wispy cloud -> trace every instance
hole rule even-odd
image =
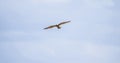
[[[114,0],[82,0],[83,4],[86,6],[99,8],[109,7],[113,7],[115,5],[113,1]]]
[[[45,4],[53,4],[64,3],[68,3],[72,0],[32,0],[32,2],[42,4],[42,3]]]
[[[120,53],[120,49],[119,44],[120,40],[119,39],[120,34],[119,21],[119,15],[120,13],[118,9],[117,11],[119,12],[114,11],[114,9],[109,9],[110,7],[114,7],[115,5],[114,0],[23,0],[20,1],[10,0],[1,1],[0,8],[0,16],[1,16],[0,20],[1,24],[0,39],[0,63],[52,63],[116,63],[120,63],[119,57]],[[48,25],[50,25],[55,24],[65,20],[66,19],[70,20],[72,21],[68,25],[64,25],[60,30],[56,29],[48,30],[44,30],[42,29]],[[4,62],[7,61],[9,62]]]
[[[85,60],[83,61],[84,63],[86,58],[90,59],[90,61],[88,60],[90,63],[96,59],[102,59],[100,60],[104,62],[102,63],[105,63],[104,60],[109,61],[108,59],[112,59],[112,57],[116,57],[117,60],[117,56],[116,55],[120,53],[120,47],[118,46],[113,46],[98,44],[91,43],[85,42],[87,43],[83,42],[76,42],[68,40],[65,40],[59,41],[56,43],[57,40],[51,40],[53,41],[47,40],[51,42],[50,43],[46,42],[42,43],[36,42],[35,43],[31,42],[18,42],[4,43],[0,43],[1,44],[0,46],[0,50],[5,53],[2,53],[4,57],[7,57],[13,55],[12,59],[14,58],[21,59],[21,58],[37,61],[39,62],[42,61],[46,62],[43,60],[51,61],[48,59],[56,59],[57,61],[66,62],[64,61],[69,62],[75,62],[75,59],[83,58],[81,59]],[[65,60],[60,60],[62,59],[67,59]],[[14,54],[16,55],[18,56],[14,56]],[[70,61],[68,60],[73,59]],[[80,61],[79,61],[77,62],[82,62]],[[7,55],[9,56],[6,56]],[[116,56],[113,56],[114,55]],[[88,58],[89,57],[91,58]]]

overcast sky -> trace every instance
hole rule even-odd
[[[120,1],[118,0],[0,0],[0,63],[120,63]],[[59,23],[63,21],[68,21],[66,20],[71,20],[71,22],[62,26],[63,27],[59,30],[56,28],[51,29],[47,30],[43,30],[43,28],[52,25]]]

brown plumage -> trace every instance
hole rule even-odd
[[[58,27],[56,28],[61,29],[60,25],[65,24],[71,22],[69,21],[65,21],[67,22],[62,22],[58,24],[49,26],[43,29],[49,29],[54,27]]]

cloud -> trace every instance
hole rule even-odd
[[[89,63],[88,62],[92,63],[96,63],[92,61],[96,60],[101,59],[101,62],[105,63],[106,61],[110,61],[107,59],[112,59],[112,57],[115,57],[117,60],[117,56],[116,55],[120,53],[120,47],[118,46],[109,45],[97,44],[89,42],[81,41],[75,41],[64,39],[62,39],[62,40],[58,38],[54,39],[50,38],[51,39],[48,39],[43,42],[31,42],[33,41],[25,42],[14,42],[0,43],[1,44],[0,46],[0,50],[5,53],[3,53],[1,54],[5,57],[8,57],[10,59],[9,55],[10,57],[11,55],[13,60],[15,58],[20,59],[22,59],[20,58],[31,60],[40,62],[41,61],[46,62],[46,60],[52,62],[53,59],[58,62],[60,61],[64,63],[65,62],[75,62],[76,60],[79,62],[84,62],[86,61],[86,57],[88,60],[89,61],[85,63]],[[80,61],[77,59],[81,58],[81,61]],[[8,56],[6,56],[7,54]],[[114,61],[113,59],[112,61]],[[18,56],[15,56],[16,55]],[[69,61],[70,60],[72,61]]]
[[[36,3],[40,3],[43,4],[41,3],[45,4],[43,3],[48,4],[52,4],[65,3],[69,3],[71,1],[69,0],[32,0],[32,2]]]
[[[26,0],[25,2],[21,1],[16,1],[16,3],[10,1],[4,4],[1,4],[1,8],[5,8],[7,9],[1,9],[6,12],[0,12],[3,13],[7,13],[4,16],[1,14],[5,19],[7,19],[6,22],[5,20],[1,21],[5,23],[6,24],[1,24],[5,26],[0,26],[4,29],[6,28],[4,27],[8,27],[8,30],[5,30],[1,31],[0,36],[1,40],[0,45],[0,56],[3,60],[0,62],[3,63],[4,60],[13,63],[15,62],[11,62],[16,60],[16,62],[15,63],[22,61],[21,63],[24,63],[24,62],[24,61],[28,61],[30,62],[26,62],[25,63],[32,63],[31,61],[33,61],[33,63],[35,63],[39,62],[40,63],[111,63],[115,63],[115,61],[120,62],[118,57],[120,53],[120,49],[119,45],[120,44],[115,42],[117,41],[119,42],[118,33],[119,35],[119,26],[116,28],[110,24],[111,17],[112,19],[113,17],[114,19],[112,10],[104,8],[107,7],[111,7],[115,5],[113,0],[80,0],[82,1],[84,6],[81,6],[81,4],[77,5],[73,5],[80,3],[75,3],[76,0],[72,3],[71,0],[32,0],[28,1]],[[45,26],[51,24],[60,23],[57,21],[62,21],[63,19],[67,19],[68,18],[73,21],[70,24],[66,25],[60,30],[55,29],[49,30],[40,31]],[[64,8],[63,7],[64,5],[59,7],[59,10],[58,7],[59,5],[55,7],[47,6],[48,5],[43,6],[40,4],[59,4],[68,3],[70,2],[73,4],[69,6]],[[16,14],[20,14],[22,16],[16,16]],[[12,15],[13,19],[8,19],[6,18],[11,18]],[[111,45],[109,41],[113,42]],[[57,19],[56,16],[60,16]],[[38,5],[33,5],[31,4],[36,4]],[[116,33],[117,37],[114,35]],[[20,4],[25,3],[22,5]],[[4,7],[2,7],[2,6],[6,6]],[[10,11],[13,10],[13,12]],[[20,12],[23,11],[23,13]],[[118,40],[115,39],[118,38]]]
[[[120,48],[119,50],[120,47],[116,46],[106,45],[91,43],[84,43],[82,48],[83,48],[84,53],[82,54],[86,54],[92,57],[98,58],[105,59],[109,58],[112,54],[113,55],[114,52],[120,52]]]
[[[82,1],[84,5],[89,7],[100,8],[109,7],[113,7],[115,5],[113,0],[82,0]]]

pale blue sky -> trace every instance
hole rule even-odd
[[[119,0],[19,0],[21,1],[13,0],[0,0],[0,63],[120,63],[120,24],[120,5]],[[59,30],[55,28],[48,30],[43,30],[43,28],[49,25],[56,24],[63,21],[67,21],[65,20],[71,20],[71,23],[62,26],[62,29]]]

